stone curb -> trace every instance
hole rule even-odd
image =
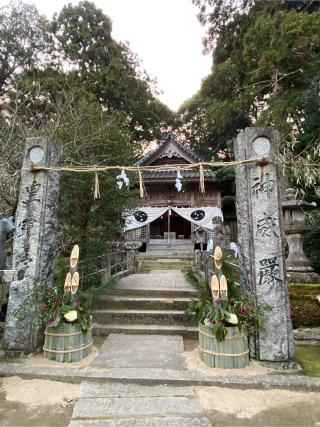
[[[196,371],[180,371],[160,369],[127,368],[95,369],[68,368],[28,367],[15,363],[0,363],[0,377],[18,376],[25,379],[41,379],[77,383],[83,381],[128,383],[144,385],[151,385],[164,384],[176,386],[214,386],[234,388],[269,389],[273,388],[312,391],[320,391],[320,378],[314,378],[298,375],[285,374],[281,375],[275,374],[255,376],[222,375],[212,376],[204,375]]]

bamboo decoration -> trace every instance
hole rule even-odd
[[[70,293],[74,295],[77,291],[79,286],[79,273],[77,271],[73,274],[71,282],[71,288]]]
[[[70,263],[69,261],[70,266],[69,268],[71,276],[73,276],[77,271],[78,262],[79,258],[79,246],[77,245],[75,245],[72,250],[70,258]]]
[[[233,369],[234,368],[243,368],[249,365],[249,353],[247,337],[244,334],[240,333],[238,327],[227,327],[227,335],[224,340],[219,342],[215,337],[212,328],[206,326],[200,323],[199,326],[199,352],[200,358],[207,366]]]
[[[223,341],[218,341],[212,328],[199,323],[199,352],[200,358],[208,367],[233,368],[245,368],[249,363],[249,353],[247,336],[241,332],[237,326],[227,326],[227,334]],[[222,265],[223,255],[220,247],[216,246],[213,257],[214,262],[215,272],[212,277],[210,285],[213,300],[213,304],[221,303],[218,299],[226,300],[228,297],[228,285],[227,280],[222,270]]]
[[[70,264],[69,268],[69,272],[68,272],[65,280],[64,291],[66,293],[76,294],[77,291],[79,287],[79,280],[80,282],[79,274],[77,270],[78,263],[79,259],[79,246],[75,245],[72,250],[69,263]]]
[[[212,296],[214,300],[219,298],[219,281],[216,275],[213,275],[211,279],[211,288]]]
[[[214,259],[215,273],[212,277],[211,282],[211,286],[210,284],[213,300],[220,298],[227,298],[228,294],[228,289],[227,280],[225,276],[222,271],[222,260],[223,256],[221,248],[218,246],[216,246],[213,257]]]
[[[81,360],[92,352],[92,326],[85,333],[81,328],[81,327],[78,323],[66,322],[56,327],[50,327],[47,325],[45,332],[45,341],[43,349],[45,358],[61,362],[76,362]],[[64,286],[64,292],[75,295],[79,287],[79,274],[77,270],[79,255],[79,246],[75,245],[72,250],[70,258],[70,262],[69,271],[66,276]]]
[[[62,362],[76,362],[81,360],[92,352],[92,326],[87,332],[83,332],[79,324],[65,323],[63,325],[56,327],[47,327],[45,332],[44,355],[46,359]]]

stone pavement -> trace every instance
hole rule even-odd
[[[0,376],[19,376],[26,379],[42,379],[71,382],[81,382],[81,391],[79,399],[75,405],[70,427],[207,427],[211,426],[209,419],[214,420],[214,426],[232,425],[253,426],[257,418],[252,418],[251,423],[246,419],[238,421],[236,409],[232,420],[218,405],[221,393],[227,397],[222,400],[229,402],[231,395],[237,402],[237,395],[231,389],[242,389],[251,393],[250,400],[261,389],[265,390],[272,389],[275,396],[290,390],[320,393],[320,379],[307,377],[300,375],[258,372],[219,370],[202,371],[197,365],[190,365],[189,355],[184,349],[182,336],[174,329],[172,335],[160,334],[158,325],[148,323],[136,325],[136,335],[111,332],[98,353],[96,349],[86,360],[73,364],[65,364],[44,360],[39,356],[24,360],[0,361]],[[137,310],[144,312],[140,315],[146,320],[145,311],[163,310],[169,319],[175,319],[177,309],[183,312],[185,303],[194,296],[194,291],[185,281],[180,271],[155,270],[150,274],[137,274],[122,279],[113,296],[108,295],[102,302],[107,305],[107,309],[122,312],[131,310],[135,312],[128,323],[133,328]],[[199,391],[199,386],[217,386],[213,397],[215,405],[210,404],[207,408]],[[163,333],[168,333],[169,328],[178,328],[169,324]],[[145,328],[147,332],[143,333],[139,332],[138,326]],[[242,401],[248,401],[245,394]],[[215,412],[211,414],[210,409],[215,408]],[[161,322],[166,317],[162,313]],[[272,409],[278,405],[276,400]],[[270,416],[270,410],[265,417]]]
[[[115,288],[114,293],[123,293],[123,291],[139,290],[153,293],[157,291],[161,293],[171,291],[175,293],[178,291],[183,294],[185,293],[195,295],[196,293],[194,289],[188,284],[181,270],[151,270],[150,273],[142,274],[132,274],[121,279],[119,285]]]
[[[183,338],[179,336],[149,335],[137,335],[115,334],[110,334],[102,346],[99,355],[94,361],[94,366],[98,367],[107,368],[163,368],[176,370],[187,369],[187,366],[184,354]]]
[[[156,386],[147,386],[115,384],[82,383],[79,399],[75,406],[69,427],[87,427],[91,426],[102,427],[211,427],[211,423],[206,416],[205,412],[191,387],[173,387],[164,385]]]
[[[91,426],[102,427],[185,427],[210,427],[211,425],[192,387],[180,387],[163,384],[154,386],[130,384],[110,383],[82,382],[79,399],[74,408],[71,422],[69,427],[87,427]],[[165,367],[170,370],[187,370],[187,366],[184,353],[183,340],[180,336],[110,334],[102,346],[99,355],[93,362],[95,367],[108,368],[140,368],[151,369]]]

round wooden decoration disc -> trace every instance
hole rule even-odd
[[[74,294],[77,292],[79,285],[79,273],[77,272],[75,272],[72,277],[71,286],[71,293]]]
[[[70,266],[73,268],[75,268],[77,265],[79,257],[79,246],[77,245],[75,245],[72,250],[70,258]]]

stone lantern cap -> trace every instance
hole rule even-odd
[[[311,203],[301,200],[293,199],[295,200],[286,200],[282,202],[282,205],[283,209],[297,209],[301,208],[305,210],[308,210],[316,208],[316,206],[315,202]]]
[[[285,194],[286,200],[283,201],[282,204],[283,209],[300,209],[308,210],[316,208],[316,202],[310,203],[300,199],[296,199],[296,196],[297,190],[293,188],[287,188]]]

